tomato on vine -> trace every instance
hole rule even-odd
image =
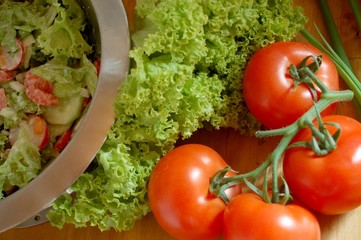
[[[268,129],[274,129],[284,127],[293,123],[314,105],[314,95],[307,84],[302,83],[295,86],[295,80],[289,73],[291,63],[297,67],[307,56],[314,55],[321,55],[321,51],[309,44],[297,42],[276,42],[265,47],[256,52],[250,59],[245,69],[243,81],[243,93],[246,104],[252,115]],[[322,63],[316,73],[316,76],[331,90],[339,90],[339,82],[337,70],[331,59],[325,55],[322,55]],[[324,115],[331,114],[337,105],[333,104],[328,108],[323,111]],[[320,98],[321,92],[319,88],[315,87],[317,97]]]
[[[320,240],[321,232],[319,223],[315,216],[308,210],[296,204],[283,205],[275,203],[267,203],[259,196],[253,193],[243,193],[231,200],[224,213],[224,240],[265,240],[263,239],[271,240]]]
[[[220,198],[213,195],[209,192],[209,187],[212,176],[218,171],[227,167],[227,163],[223,159],[216,151],[204,145],[196,144],[187,144],[178,147],[167,153],[157,164],[150,176],[148,187],[148,193],[150,206],[155,218],[161,227],[172,236],[178,239],[215,239],[223,234],[223,213],[226,206],[225,202]],[[228,189],[226,193],[230,199],[241,192],[241,190],[238,184]],[[233,171],[228,174],[233,175]]]
[[[283,169],[284,175],[292,194],[304,204],[315,211],[325,214],[339,214],[347,212],[361,205],[361,123],[349,117],[340,115],[330,115],[322,118],[324,125],[332,135],[339,129],[333,124],[327,123],[335,123],[339,125],[340,133],[337,143],[336,149],[324,155],[318,155],[311,148],[300,146],[290,147],[285,153],[283,164]],[[292,143],[299,142],[310,142],[312,136],[310,128],[304,128],[293,138]],[[319,124],[315,123],[316,127]]]

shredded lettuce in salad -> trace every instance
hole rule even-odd
[[[72,223],[78,227],[89,226],[96,226],[103,230],[113,228],[120,231],[130,229],[136,221],[150,211],[146,190],[147,180],[153,168],[162,155],[173,148],[178,138],[188,138],[198,129],[210,125],[215,128],[230,127],[237,129],[242,133],[248,134],[255,129],[255,124],[246,109],[242,99],[241,91],[243,70],[247,61],[254,51],[272,42],[291,40],[307,21],[301,9],[292,5],[292,0],[263,1],[237,0],[137,0],[135,24],[135,30],[132,34],[133,46],[130,54],[133,64],[125,82],[119,90],[115,105],[116,120],[91,168],[79,178],[71,188],[69,193],[62,195],[53,205],[53,210],[49,212],[48,216],[52,224],[61,228],[66,223]]]
[[[97,79],[97,71],[92,62],[95,52],[91,42],[86,41],[89,37],[85,37],[87,29],[86,16],[76,0],[44,0],[22,1],[0,0],[0,150],[0,199],[9,195],[36,177],[41,170],[48,162],[56,157],[64,146],[60,146],[58,141],[73,125],[81,113],[81,107],[84,99],[91,97],[95,90]],[[72,110],[71,114],[63,111],[70,103]]]

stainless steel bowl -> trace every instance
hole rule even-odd
[[[110,128],[114,120],[113,105],[117,90],[124,79],[127,73],[129,66],[129,54],[130,44],[127,17],[121,0],[109,0],[105,1],[95,0],[81,0],[80,2],[84,8],[95,31],[95,35],[98,49],[101,55],[101,67],[96,92],[87,113],[74,136],[62,153],[47,166],[43,170],[37,177],[26,186],[0,201],[0,232],[20,225],[43,211],[49,207],[55,199],[68,189],[73,182],[84,172],[105,140],[107,132]]]

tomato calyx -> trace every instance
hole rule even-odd
[[[315,154],[319,156],[326,155],[331,152],[335,150],[337,146],[337,142],[340,136],[341,132],[341,127],[339,123],[333,122],[323,122],[321,117],[319,113],[317,114],[318,128],[312,122],[308,121],[306,123],[311,131],[312,135],[311,141],[307,142],[304,141],[300,142],[296,142],[288,146],[288,148],[297,147],[304,147],[312,149]],[[331,125],[337,128],[336,133],[331,134],[325,125]],[[317,108],[316,109],[317,112]]]
[[[302,60],[298,67],[297,67],[293,64],[290,65],[290,69],[289,72],[290,76],[294,79],[294,89],[296,89],[298,85],[302,83],[306,84],[309,88],[312,94],[314,101],[317,102],[318,100],[318,95],[312,80],[319,69],[322,63],[322,55],[314,56],[316,55],[310,55],[308,56]],[[311,63],[307,64],[308,60],[311,59],[311,57],[313,61]]]
[[[279,172],[280,161],[285,151],[294,145],[290,144],[292,140],[301,129],[309,127],[314,134],[314,136],[310,143],[295,143],[305,145],[311,148],[317,154],[324,155],[336,149],[337,141],[341,131],[337,123],[321,123],[320,113],[332,104],[343,101],[351,101],[354,93],[350,90],[335,91],[330,89],[321,81],[317,77],[314,73],[322,62],[320,57],[308,56],[299,67],[296,74],[298,78],[295,85],[299,84],[299,79],[309,85],[316,86],[322,91],[319,100],[314,102],[314,105],[297,120],[290,125],[277,129],[258,131],[256,133],[256,137],[261,138],[276,136],[281,136],[281,139],[275,149],[263,163],[255,169],[246,173],[238,173],[234,176],[225,177],[226,172],[232,170],[228,168],[220,170],[213,176],[210,186],[210,192],[219,197],[227,203],[230,202],[223,192],[228,188],[234,185],[243,183],[252,191],[259,195],[267,202],[285,204],[292,199],[286,181],[281,177],[282,186],[280,186]],[[334,134],[330,134],[325,126],[326,124],[335,126],[338,130]],[[316,128],[313,123],[315,118],[318,118],[319,128]],[[309,58],[315,59],[313,63],[306,65],[306,63]],[[260,178],[263,183],[260,187],[255,184]],[[291,64],[290,69],[294,70],[295,66]]]
[[[238,172],[234,170],[229,166],[228,166],[224,168],[215,173],[213,177],[209,187],[212,194],[219,197],[220,197],[227,205],[230,201],[226,193],[226,190],[231,187],[238,184],[239,182],[244,181],[246,180],[244,179],[238,175],[234,177],[233,181],[228,181],[224,184],[223,179],[227,178],[226,175],[229,172],[238,173]]]

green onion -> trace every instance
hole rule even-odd
[[[340,37],[338,33],[337,28],[335,23],[331,12],[327,0],[319,0],[319,2],[322,14],[327,30],[329,34],[331,43],[335,51],[343,61],[353,72],[352,67],[346,52],[344,48]]]
[[[359,0],[349,0],[349,4],[351,7],[357,23],[360,30],[361,30],[361,7],[358,1]]]
[[[325,46],[313,36],[305,29],[303,29],[299,32],[309,41],[309,43],[313,45],[329,56],[332,59],[336,66],[340,75],[351,90],[353,91],[358,104],[359,105],[361,106],[361,84],[357,78],[354,73],[348,66],[332,48],[327,42],[323,35],[322,34],[316,26],[316,28]]]
[[[311,35],[307,30],[301,30],[301,34],[313,45],[318,48],[325,53],[332,59],[336,66],[340,75],[344,80],[350,89],[354,92],[355,96],[353,103],[358,116],[361,120],[361,84],[357,78],[344,48],[335,23],[331,12],[327,0],[319,0],[319,3],[324,21],[329,35],[332,46],[328,44],[326,40],[318,29],[317,30],[325,46]],[[361,11],[360,6],[356,0],[349,0],[350,5],[354,12],[356,18],[359,24],[361,24]]]

